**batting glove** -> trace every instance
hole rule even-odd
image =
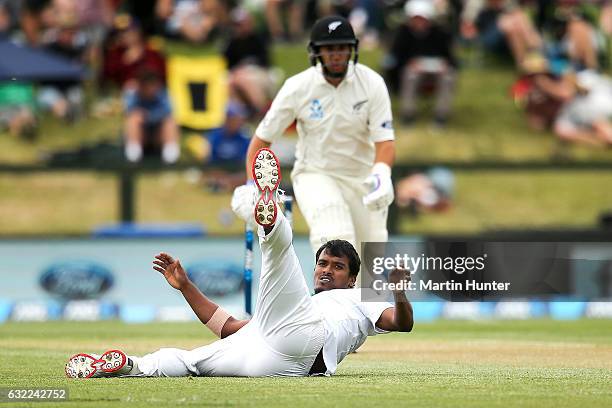
[[[378,161],[373,167],[370,175],[363,182],[364,186],[368,189],[369,193],[363,197],[363,204],[369,209],[373,211],[385,209],[394,201],[394,191],[391,179],[391,168],[386,164]]]

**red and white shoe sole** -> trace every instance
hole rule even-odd
[[[70,357],[65,367],[66,376],[69,378],[90,378],[99,372],[107,374],[112,374],[123,368],[128,360],[126,354],[119,350],[113,349],[105,352],[98,359],[88,354],[82,353],[76,354]]]
[[[274,153],[270,150],[266,148],[262,148],[257,153],[252,164],[252,175],[259,192],[260,196],[254,207],[254,213],[255,221],[260,225],[266,227],[274,224],[277,216],[276,191],[280,184],[281,180],[281,175],[280,162]]]

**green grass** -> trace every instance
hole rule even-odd
[[[511,406],[544,407],[605,407],[612,405],[612,327],[607,320],[585,320],[566,322],[532,320],[528,321],[437,322],[417,324],[413,333],[378,336],[369,339],[357,354],[350,355],[340,366],[336,376],[330,378],[260,379],[236,378],[185,378],[69,380],[63,377],[63,365],[69,354],[80,351],[98,351],[110,347],[121,347],[129,353],[140,354],[169,346],[192,348],[213,341],[211,335],[199,324],[169,324],[127,325],[117,322],[91,323],[8,323],[0,326],[0,387],[65,387],[69,389],[70,401],[63,403],[48,403],[44,406],[94,407],[99,406],[184,406],[263,406],[267,407],[344,406],[507,407]]]
[[[453,201],[453,205],[447,212],[426,214],[415,219],[407,217],[401,218],[399,230],[405,233],[444,233],[449,231],[449,224],[454,232],[471,233],[496,229],[538,229],[571,227],[576,228],[596,228],[600,214],[604,210],[612,211],[612,192],[603,186],[612,185],[612,174],[608,172],[581,172],[577,173],[548,171],[537,172],[523,171],[504,172],[500,171],[456,172],[456,195]]]
[[[520,171],[510,172],[475,172],[464,171],[456,173],[456,195],[452,207],[444,213],[424,214],[416,218],[405,216],[400,217],[399,231],[404,234],[449,233],[474,233],[494,229],[534,229],[571,227],[580,228],[596,228],[601,211],[612,210],[612,190],[604,187],[612,185],[612,173],[602,171],[572,172],[543,171],[539,172]],[[0,232],[7,234],[32,234],[50,232],[70,234],[90,232],[98,224],[115,222],[119,218],[118,179],[108,174],[63,172],[41,175],[0,175],[0,214]],[[230,193],[211,194],[198,182],[194,183],[184,171],[140,176],[136,183],[136,219],[141,222],[169,221],[202,223],[214,235],[234,235],[242,232],[243,224],[233,217],[230,207]],[[299,234],[307,234],[307,226],[296,207],[294,229]]]

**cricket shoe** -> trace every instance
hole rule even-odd
[[[260,197],[260,193],[254,182],[252,182],[236,187],[233,193],[231,201],[231,207],[234,213],[248,224],[252,224],[254,219],[254,206]],[[285,192],[278,187],[276,197],[276,202],[278,203],[285,204],[285,200],[289,200],[285,196]]]
[[[133,361],[125,355],[125,353],[119,350],[109,350],[99,356],[82,353],[76,354],[70,357],[65,367],[66,376],[69,378],[85,378],[108,377],[125,375],[131,372],[134,365]]]
[[[259,198],[255,204],[253,212],[256,222],[263,227],[274,225],[277,215],[277,204],[278,199],[277,190],[280,184],[281,176],[280,162],[274,153],[267,148],[263,148],[258,151],[252,164],[252,176],[259,193]]]

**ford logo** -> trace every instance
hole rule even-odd
[[[111,271],[103,265],[89,261],[66,261],[53,264],[44,270],[40,278],[40,285],[48,292],[67,300],[90,299],[98,297],[112,287],[114,280]]]
[[[186,270],[189,277],[193,282],[204,294],[212,296],[225,296],[240,291],[242,286],[243,278],[243,269],[241,265],[223,260],[208,260],[194,263],[188,266]]]

